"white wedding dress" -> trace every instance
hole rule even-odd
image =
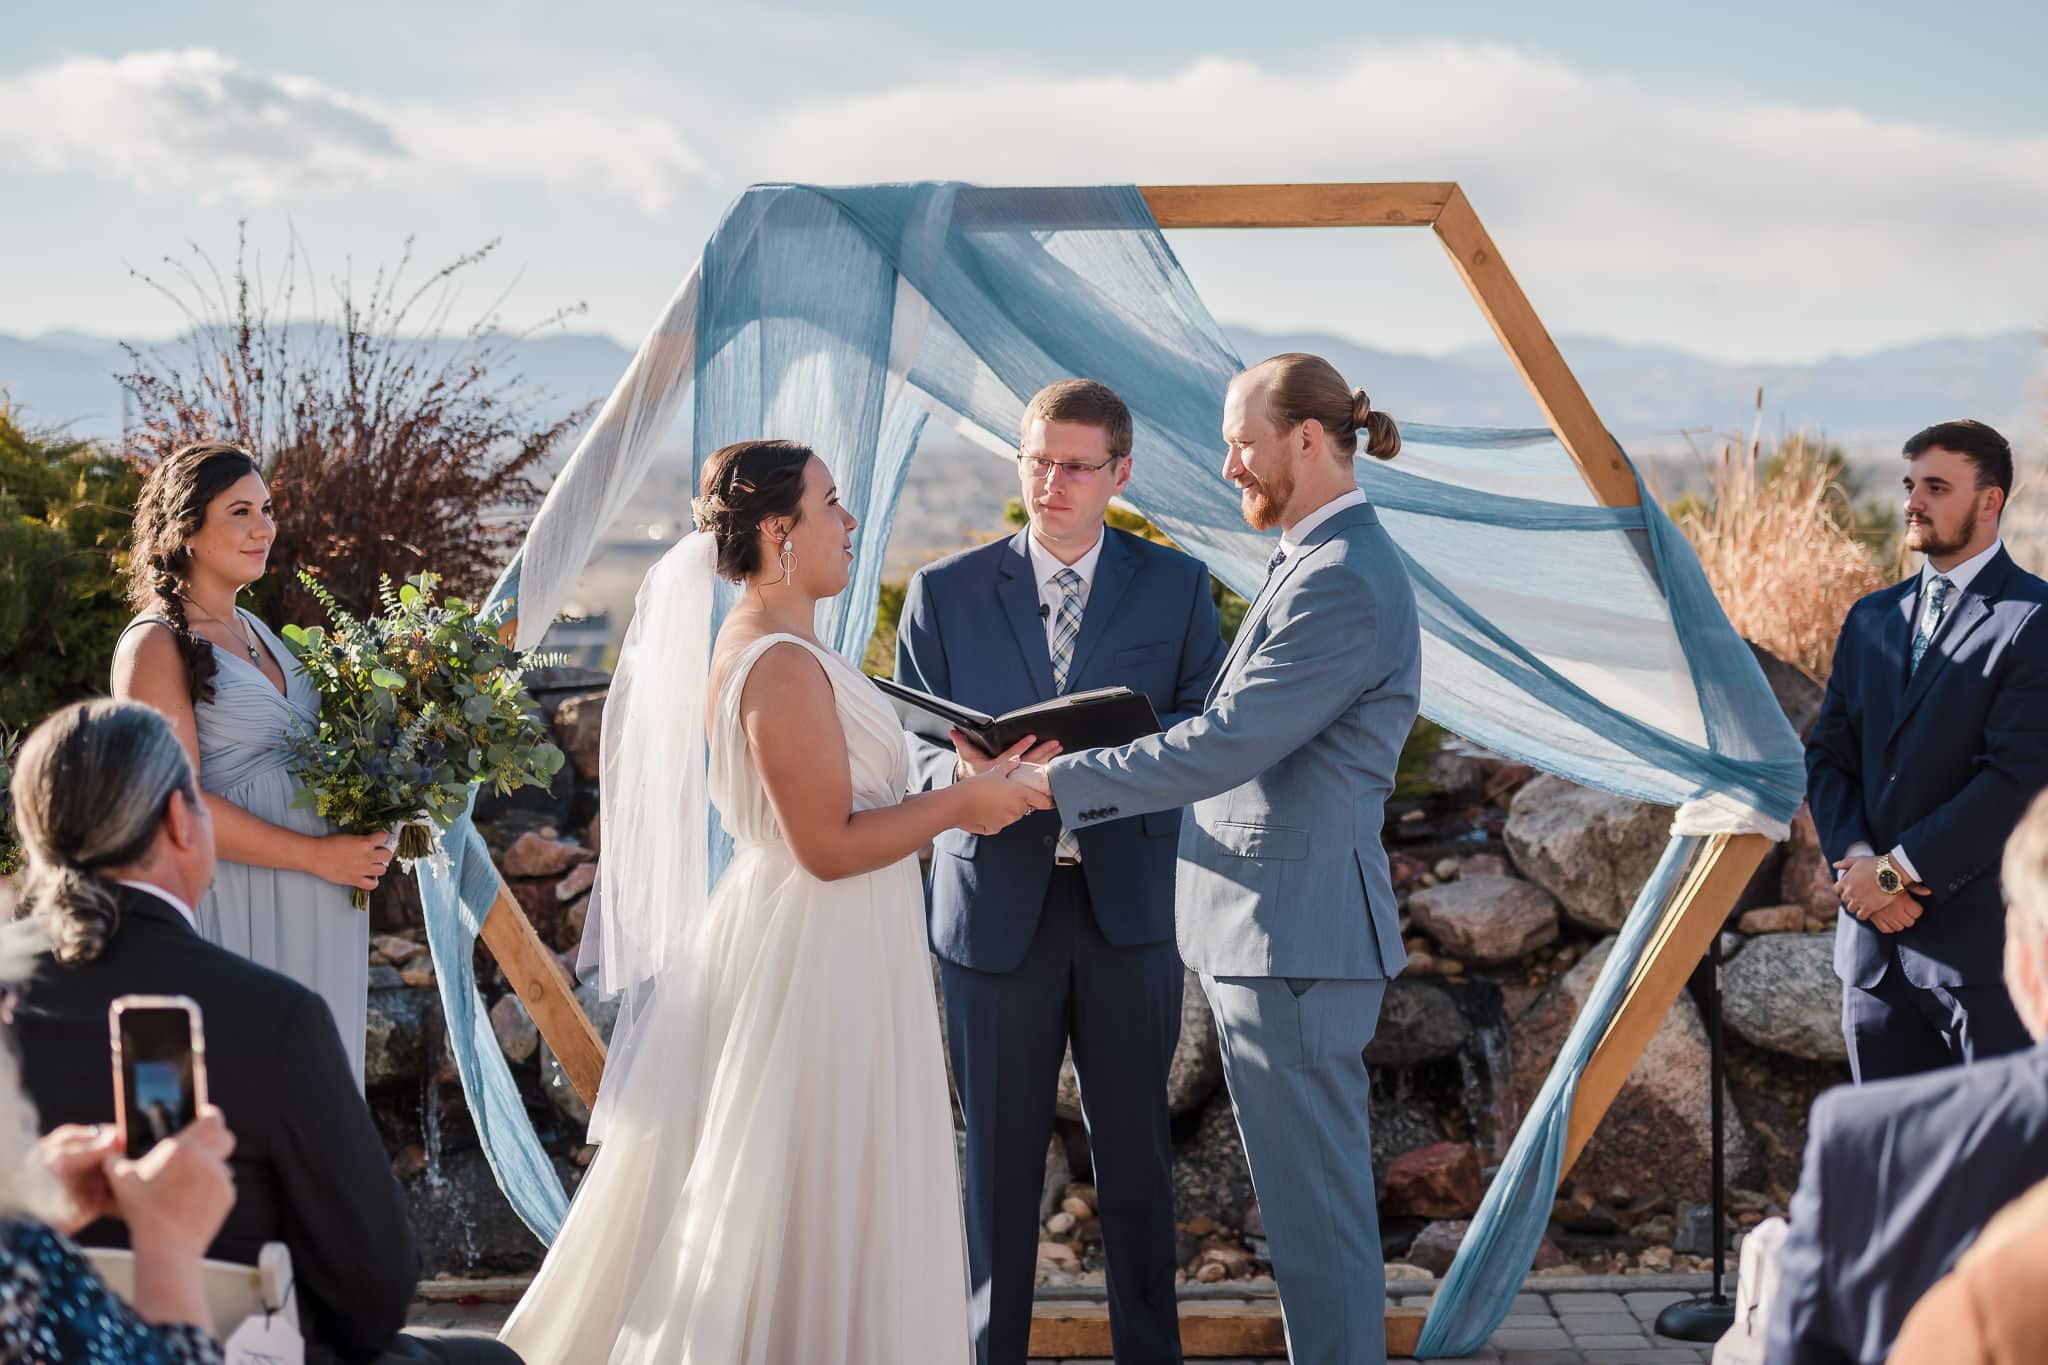
[[[618,1361],[668,1365],[944,1365],[971,1361],[966,1261],[951,1114],[915,858],[832,883],[803,872],[782,835],[741,731],[738,697],[750,668],[770,647],[791,642],[814,653],[830,678],[847,745],[856,810],[900,802],[910,773],[907,746],[893,709],[851,663],[789,635],[755,641],[733,662],[712,711],[708,753],[709,793],[735,843],[735,855],[707,901],[687,961],[653,976],[626,1065],[608,1067],[598,1100],[604,1139],[540,1271],[501,1334],[530,1365]],[[702,838],[678,813],[674,839]]]

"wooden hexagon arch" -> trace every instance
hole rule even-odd
[[[1139,187],[1160,229],[1398,227],[1432,229],[1545,417],[1599,503],[1615,508],[1639,504],[1635,472],[1599,417],[1456,182],[1361,182],[1263,185],[1164,185]],[[1772,843],[1760,834],[1710,838],[1668,908],[1616,1014],[1575,1089],[1561,1174],[1567,1174]],[[574,997],[557,964],[501,877],[498,896],[480,932],[586,1104],[594,1099],[605,1058],[605,1045]],[[1089,1312],[1071,1322],[1077,1337],[1043,1341],[1035,1324],[1033,1354],[1063,1355],[1107,1333]],[[1388,1313],[1388,1346],[1393,1355],[1412,1351],[1421,1314],[1408,1310]],[[1227,1332],[1232,1347],[1221,1354],[1247,1354],[1261,1343]],[[1184,1335],[1201,1324],[1184,1320]]]

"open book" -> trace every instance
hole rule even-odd
[[[1161,729],[1148,697],[1123,686],[1071,693],[995,717],[877,676],[871,680],[891,701],[906,728],[948,745],[947,730],[959,729],[987,753],[998,754],[1026,736],[1058,740],[1064,752],[1119,746],[1144,735],[1156,733]]]

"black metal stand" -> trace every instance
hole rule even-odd
[[[1725,1202],[1723,1116],[1723,1049],[1721,995],[1721,933],[1715,933],[1709,949],[1708,1014],[1711,1102],[1711,1200],[1713,1285],[1710,1295],[1677,1302],[1666,1307],[1656,1319],[1655,1330],[1661,1336],[1696,1342],[1716,1342],[1731,1328],[1735,1307],[1725,1293]]]

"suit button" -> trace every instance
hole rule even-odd
[[[1050,835],[1042,837],[1042,845],[1050,849],[1056,845],[1056,836]]]
[[[1896,782],[1897,778],[1897,774],[1889,774],[1886,780],[1888,784]]]

